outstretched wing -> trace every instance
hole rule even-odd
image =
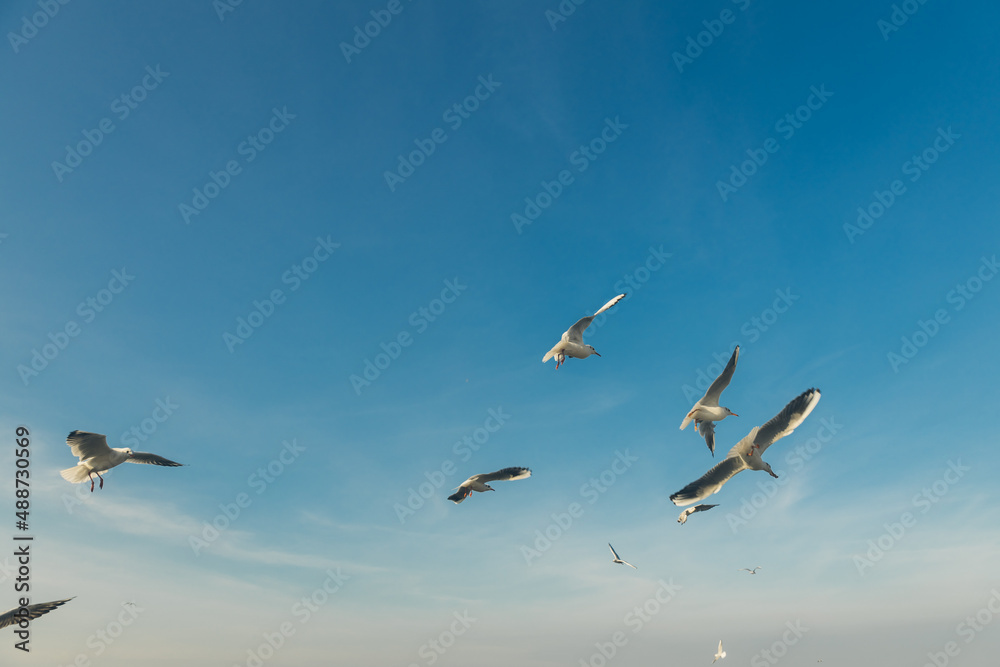
[[[135,463],[156,465],[161,466],[176,467],[184,465],[151,453],[141,452],[133,452],[131,457],[127,459],[130,462]]]
[[[610,300],[593,315],[584,317],[577,321],[566,333],[567,340],[579,344],[583,344],[583,333],[597,315],[599,315],[613,306],[627,295],[623,293],[618,295]]]
[[[617,553],[613,548],[609,542],[608,545],[613,555],[613,559],[620,560],[620,556]]]
[[[731,455],[713,467],[700,478],[670,496],[670,500],[677,506],[688,505],[702,500],[719,491],[725,483],[737,473],[748,468],[742,456],[735,456]]]
[[[487,474],[477,475],[476,477],[478,482],[487,483],[493,481],[512,481],[526,478],[531,476],[530,469],[522,467],[509,467]]]
[[[82,460],[97,456],[109,454],[111,450],[107,443],[105,435],[75,430],[67,436],[66,444],[71,448],[72,454],[79,457]]]
[[[719,407],[718,402],[722,392],[728,387],[732,378],[737,364],[739,353],[739,346],[737,345],[730,359],[720,375],[715,380],[709,388],[700,402],[703,405],[711,407]]]
[[[698,427],[701,433],[704,437],[707,445],[714,458],[715,440],[715,423],[711,421],[700,422]]]
[[[472,493],[471,489],[467,487],[460,487],[455,493],[448,497],[448,499],[457,504],[461,503],[465,499]]]
[[[811,412],[819,401],[821,395],[818,389],[812,388],[804,392],[787,404],[781,412],[758,429],[757,433],[753,440],[753,444],[761,454],[773,443],[790,434],[800,425]]]
[[[0,615],[0,629],[14,624],[25,618],[30,619],[35,619],[53,610],[74,598],[26,606],[27,614],[19,614],[20,608],[16,608]]]
[[[583,344],[583,333],[593,320],[595,315],[583,317],[565,332],[565,340],[579,344]]]
[[[718,504],[700,504],[690,509],[694,512],[705,511],[718,506]]]

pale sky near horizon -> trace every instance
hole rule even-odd
[[[1000,314],[998,187],[1000,61],[994,42],[1000,10],[990,2],[797,4],[734,0],[695,3],[515,2],[93,3],[36,0],[0,6],[3,34],[0,259],[4,375],[0,385],[0,540],[0,612],[17,605],[15,537],[31,535],[30,601],[75,599],[31,624],[29,654],[16,649],[13,628],[1,629],[3,665],[440,666],[709,665],[722,638],[730,665],[849,665],[863,667],[988,664],[1000,649],[995,412]],[[682,526],[669,496],[708,470],[742,437],[812,386],[823,396],[808,420],[764,454],[780,477],[742,471]],[[123,464],[93,493],[58,476],[76,463],[64,441],[76,429],[186,464],[179,468]],[[682,419],[739,344],[740,361],[722,402],[738,414],[716,425],[716,456]],[[593,323],[584,337],[602,356],[540,363],[563,331],[622,291],[628,296]],[[15,528],[15,428],[31,432],[29,530]],[[533,475],[453,504],[446,497],[471,474],[527,466]],[[638,570],[612,564],[608,542]]]

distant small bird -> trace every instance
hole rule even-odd
[[[0,629],[17,623],[22,619],[26,619],[30,620],[35,619],[53,610],[75,598],[68,599],[25,606],[26,613],[21,611],[21,608],[16,608],[0,615]]]
[[[752,569],[745,568],[741,568],[737,571],[748,571],[750,574],[755,575],[757,570],[762,569],[761,565],[756,567]]]
[[[635,566],[628,562],[621,559],[610,543],[608,545],[613,555],[613,563],[627,565],[632,568],[638,570]]]
[[[701,511],[706,511],[719,505],[717,504],[700,504],[695,506],[684,509],[680,514],[677,520],[679,524],[685,524],[690,514]]]
[[[765,471],[773,477],[777,478],[770,465],[760,458],[764,451],[771,445],[794,431],[812,411],[820,399],[821,395],[818,389],[813,388],[804,392],[787,404],[781,412],[762,426],[753,428],[750,433],[733,446],[725,458],[713,467],[701,477],[670,496],[670,500],[678,507],[698,502],[719,491],[726,482],[738,473],[748,469]]]
[[[562,334],[561,339],[543,358],[543,364],[555,356],[557,369],[561,366],[567,356],[582,359],[594,354],[600,356],[592,346],[583,344],[583,333],[589,326],[595,317],[613,306],[627,295],[623,293],[610,300],[593,315],[584,317],[577,321],[572,327]]]
[[[470,477],[459,486],[454,494],[447,498],[457,504],[470,496],[473,491],[479,492],[496,491],[487,484],[492,481],[512,481],[526,478],[531,476],[531,469],[520,467],[509,467],[491,473],[479,474]]]
[[[718,648],[713,660],[713,664],[718,660],[726,657],[726,653],[723,649],[722,644],[722,640],[720,640]]]
[[[714,457],[715,441],[715,423],[724,419],[728,416],[739,416],[728,408],[719,406],[719,401],[721,394],[729,385],[737,364],[739,353],[739,346],[737,345],[727,365],[706,392],[703,397],[699,399],[683,420],[680,429],[684,430],[691,421],[695,421],[696,432],[700,432],[703,436],[710,451]]]
[[[100,488],[103,489],[103,478],[100,474],[127,461],[135,463],[175,467],[184,465],[151,453],[134,452],[129,448],[112,448],[108,446],[105,435],[74,430],[67,437],[67,445],[71,447],[72,454],[79,457],[80,462],[77,466],[60,471],[62,478],[72,483],[81,483],[89,478],[91,482],[91,492],[94,491],[94,473],[100,480]]]

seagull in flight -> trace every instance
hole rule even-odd
[[[739,472],[749,469],[766,471],[773,477],[778,477],[767,462],[762,460],[761,455],[772,444],[793,432],[805,419],[815,407],[821,396],[819,389],[809,389],[788,403],[782,411],[763,426],[755,427],[729,451],[725,459],[718,463],[701,477],[670,496],[671,501],[678,506],[683,506],[698,502],[719,491],[726,482]]]
[[[637,570],[635,566],[628,562],[621,559],[617,553],[609,543],[608,545],[613,555],[613,563],[627,565]]]
[[[487,483],[494,481],[510,481],[523,479],[531,476],[530,469],[522,467],[509,467],[491,473],[477,474],[464,481],[448,499],[457,504],[469,497],[473,491],[482,492],[495,490]]]
[[[729,385],[735,370],[739,355],[739,346],[737,345],[727,365],[711,385],[703,397],[699,399],[683,420],[680,429],[684,430],[691,421],[695,421],[695,428],[705,439],[708,447],[713,456],[715,447],[715,423],[724,419],[728,416],[739,416],[728,408],[719,406],[719,401],[721,394]]]
[[[129,448],[112,448],[108,446],[105,435],[74,430],[67,437],[67,444],[71,449],[72,454],[79,457],[80,462],[77,466],[60,471],[63,478],[72,483],[81,483],[89,479],[91,483],[91,492],[94,491],[94,473],[100,480],[100,488],[103,489],[104,480],[100,473],[117,466],[126,461],[136,463],[175,467],[184,465],[154,454],[142,452],[134,452]]]
[[[33,620],[53,610],[74,598],[68,599],[31,605],[24,608],[15,608],[0,615],[0,628],[2,628],[19,623],[22,619]],[[26,612],[21,611],[26,608]]]
[[[761,566],[756,566],[756,567],[752,569],[745,568],[741,568],[737,571],[748,571],[751,575],[755,575],[757,570],[762,569]]]
[[[679,524],[685,524],[690,514],[701,511],[706,511],[719,505],[717,504],[700,504],[695,506],[684,509],[680,514],[677,520]]]
[[[595,317],[613,306],[627,295],[623,293],[618,295],[609,301],[593,315],[584,317],[579,320],[568,330],[562,334],[561,339],[543,358],[543,364],[555,356],[557,369],[561,366],[567,356],[582,359],[594,354],[600,356],[592,346],[583,344],[583,333],[589,326]]]
[[[713,660],[713,664],[718,660],[726,657],[726,653],[723,649],[722,645],[722,641],[720,640],[718,648]]]

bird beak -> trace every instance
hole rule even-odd
[[[600,355],[596,350],[592,353],[595,354],[595,355],[600,357],[603,355]]]
[[[740,416],[737,413],[731,412],[731,416]]]

